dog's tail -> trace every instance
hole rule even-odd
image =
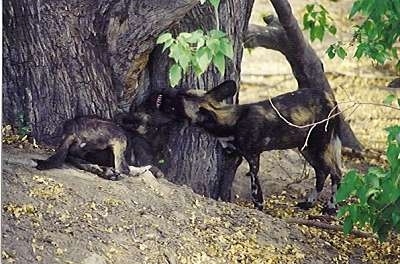
[[[331,143],[333,147],[333,157],[334,161],[337,166],[337,168],[336,169],[340,171],[342,167],[341,157],[342,143],[340,137],[340,130],[341,122],[340,115],[335,116],[332,121],[333,123],[333,129],[332,134]]]
[[[63,140],[59,147],[57,149],[56,153],[51,156],[46,160],[38,160],[36,159],[34,160],[37,164],[36,168],[40,170],[46,170],[54,168],[60,167],[64,161],[65,161],[70,147],[75,141],[75,136],[71,134],[64,136]]]

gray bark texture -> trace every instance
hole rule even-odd
[[[200,29],[207,30],[215,28],[216,23],[213,9],[207,4],[201,6],[197,0],[81,0],[63,1],[43,0],[39,1],[21,0],[4,0],[3,8],[3,122],[16,125],[22,121],[32,128],[32,136],[40,142],[50,144],[58,144],[59,134],[57,130],[64,121],[76,116],[93,114],[105,118],[112,118],[119,112],[136,111],[151,93],[165,89],[171,89],[167,80],[170,60],[154,42],[159,34],[168,30],[176,33]],[[174,182],[188,185],[202,195],[230,200],[230,189],[239,158],[225,153],[213,137],[198,128],[177,124],[160,130],[164,139],[158,147],[162,150],[156,155],[165,161],[161,166],[167,178]],[[182,89],[194,88],[201,89],[210,89],[226,79],[239,81],[244,32],[246,32],[253,0],[222,0],[219,9],[219,17],[221,30],[225,31],[233,41],[235,58],[227,63],[225,75],[221,77],[213,66],[199,79],[192,75],[186,76],[178,87]]]
[[[279,51],[286,57],[291,67],[298,84],[298,89],[309,88],[320,88],[332,94],[334,94],[325,75],[323,65],[321,61],[314,50],[304,37],[296,19],[293,15],[289,2],[285,0],[270,0],[279,18],[272,16],[265,17],[266,26],[250,25],[246,35],[245,46],[246,48],[262,47]],[[355,136],[348,123],[344,121],[344,116],[340,115],[341,122],[340,131],[340,137],[343,145],[356,151],[361,151],[362,146]]]
[[[88,0],[63,1],[43,0],[39,1],[21,0],[16,1],[6,0],[3,6],[3,83],[4,93],[3,116],[5,122],[14,123],[21,115],[32,127],[32,136],[43,142],[54,143],[54,133],[59,125],[67,119],[79,115],[93,114],[106,118],[112,118],[117,110],[129,108],[139,84],[139,76],[147,64],[148,56],[154,47],[156,36],[185,15],[198,2],[194,0],[131,1],[127,0],[108,1]]]

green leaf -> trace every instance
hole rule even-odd
[[[311,26],[311,24],[309,20],[309,14],[307,13],[305,13],[303,17],[303,22],[304,30],[306,30],[310,28]]]
[[[351,217],[348,216],[344,221],[343,226],[343,230],[346,235],[350,233],[352,231],[353,227],[353,222],[351,218]]]
[[[329,58],[332,59],[335,57],[336,53],[335,47],[334,45],[330,45],[326,52],[327,52]]]
[[[214,29],[210,31],[208,35],[210,35],[208,36],[212,38],[219,39],[224,38],[227,34],[225,32],[218,30]]]
[[[355,1],[353,4],[352,8],[349,15],[349,18],[351,18],[358,12],[359,12],[361,5],[360,6],[360,1]]]
[[[206,45],[210,50],[213,55],[214,55],[219,51],[220,47],[220,40],[215,38],[211,38],[206,40]]]
[[[350,195],[354,194],[359,186],[358,185],[359,180],[358,177],[359,177],[357,172],[353,170],[346,174],[336,194],[336,200],[339,202],[343,201],[349,197],[350,197]]]
[[[179,60],[180,55],[181,57],[182,51],[182,46],[178,43],[174,43],[170,48],[170,52],[168,56],[173,59],[174,59],[175,62],[178,62]]]
[[[337,55],[342,59],[343,59],[347,56],[347,52],[341,47],[340,46],[337,50]]]
[[[321,42],[324,36],[324,28],[321,26],[313,26],[315,27],[311,27],[310,31],[310,35],[311,41],[314,41],[315,39],[319,39]]]
[[[312,12],[315,6],[315,4],[307,4],[306,7],[306,9],[308,13]]]
[[[178,84],[181,79],[182,75],[182,71],[181,67],[178,64],[174,64],[169,70],[169,78],[171,86],[174,87]]]
[[[214,65],[216,66],[222,76],[225,74],[225,58],[223,54],[219,52],[218,53],[214,55],[213,60]]]
[[[383,102],[385,105],[391,105],[392,103],[396,98],[397,97],[393,94],[389,94],[385,99]]]
[[[398,211],[393,211],[392,214],[392,222],[394,226],[395,226],[400,223],[400,207]]]
[[[379,188],[380,184],[378,176],[374,173],[370,173],[370,171],[365,177],[365,181],[368,186],[372,188]]]
[[[174,39],[170,39],[166,41],[165,41],[162,51],[163,52],[168,48],[174,43]]]
[[[168,33],[164,33],[159,36],[156,41],[157,44],[161,44],[166,42],[167,41],[172,39],[172,34],[167,32]]]
[[[365,43],[362,43],[358,45],[354,56],[355,57],[358,59],[360,59],[363,55],[367,49],[367,47]]]
[[[220,50],[225,56],[231,59],[233,58],[233,47],[231,43],[228,39],[223,39],[223,41],[221,41]]]
[[[212,60],[212,54],[208,47],[202,47],[196,52],[195,57],[196,61],[200,69],[200,71],[198,75],[202,74],[208,67]]]
[[[389,163],[390,166],[394,168],[398,166],[399,166],[400,162],[400,157],[399,159],[400,152],[399,148],[394,145],[395,144],[390,144],[387,149],[387,156]]]
[[[331,25],[328,29],[331,34],[334,35],[337,33],[337,28],[333,25]]]
[[[185,40],[190,38],[191,36],[192,38],[192,34],[187,32],[181,32],[178,36],[177,38],[184,39],[185,39]]]
[[[185,40],[189,43],[193,44],[197,43],[202,40],[204,45],[204,34],[202,30],[197,30],[193,32],[192,32],[188,38]]]
[[[348,211],[348,206],[344,205],[345,206],[341,206],[338,211],[337,216],[339,218],[340,218],[346,215],[346,214],[349,210]]]
[[[219,9],[218,8],[220,1],[221,0],[207,0],[211,3],[212,7],[213,5],[215,9]]]

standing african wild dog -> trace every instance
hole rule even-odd
[[[319,89],[303,89],[281,95],[266,101],[241,105],[223,105],[218,103],[236,93],[236,84],[232,81],[226,81],[203,95],[198,95],[188,92],[179,92],[175,94],[161,94],[162,100],[160,107],[161,111],[174,112],[176,116],[190,120],[193,124],[197,124],[218,137],[231,138],[231,143],[239,154],[245,158],[249,164],[250,170],[248,174],[251,178],[251,189],[253,202],[258,210],[263,208],[263,198],[258,176],[260,154],[264,151],[297,148],[314,169],[316,176],[316,188],[309,196],[306,201],[297,205],[305,209],[314,206],[320,193],[323,188],[326,177],[330,173],[332,184],[332,194],[324,210],[332,214],[335,210],[335,194],[341,178],[340,162],[341,158],[341,143],[338,136],[339,122],[337,105],[333,96]],[[301,126],[321,121],[331,116],[329,121],[319,123],[313,127],[298,128],[288,124],[288,122]],[[276,110],[287,120],[281,118]],[[307,140],[307,145],[303,150],[302,148]]]
[[[60,167],[66,160],[80,169],[92,172],[102,177],[113,180],[118,180],[120,173],[127,174],[134,173],[150,167],[150,170],[157,176],[161,176],[161,171],[154,167],[148,166],[140,170],[128,165],[145,165],[138,162],[148,165],[152,163],[151,156],[151,148],[142,135],[147,134],[146,127],[150,117],[143,113],[139,113],[132,117],[119,116],[117,121],[119,125],[111,121],[92,116],[87,116],[79,117],[66,121],[63,126],[63,136],[62,141],[56,152],[46,160],[34,160],[38,163],[36,169],[43,170]]]

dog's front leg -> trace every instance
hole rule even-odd
[[[258,178],[259,164],[260,154],[245,154],[244,156],[247,161],[249,165],[250,171],[249,169],[248,175],[251,179],[251,190],[252,198],[254,205],[258,210],[262,210],[263,208],[263,196],[261,186]]]

